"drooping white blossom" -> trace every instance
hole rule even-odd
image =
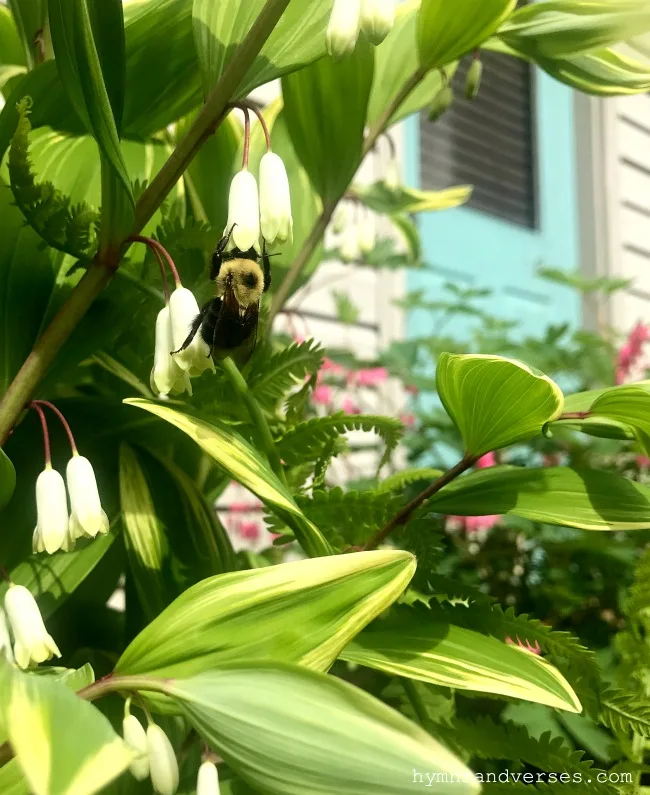
[[[29,590],[21,585],[11,584],[6,592],[4,604],[14,638],[14,656],[17,664],[24,669],[28,667],[31,662],[40,663],[48,660],[53,656],[61,657],[60,651],[46,629],[39,608],[33,596]]]
[[[361,0],[335,0],[326,33],[326,44],[328,53],[335,58],[340,58],[352,52],[355,48],[359,33],[361,10]]]
[[[99,533],[105,534],[110,530],[110,523],[108,517],[102,508],[95,475],[93,467],[88,459],[75,453],[68,463],[66,469],[66,478],[71,507],[70,518],[70,539],[76,539],[84,535],[93,538]]]
[[[258,187],[255,176],[246,169],[242,169],[234,176],[230,186],[228,206],[228,219],[224,232],[224,236],[229,236],[228,249],[236,248],[246,252],[252,247],[260,254],[260,217]]]
[[[46,552],[50,554],[69,546],[69,519],[65,484],[63,478],[59,472],[48,466],[39,474],[36,483],[36,493],[37,523],[33,535],[32,546],[34,552]]]
[[[393,28],[395,17],[395,11],[394,0],[362,0],[361,17],[361,29],[365,35],[372,44],[377,45],[383,41]]]
[[[154,791],[160,795],[175,795],[179,781],[179,770],[174,750],[167,736],[161,727],[151,722],[147,729],[147,741],[149,761],[149,770]]]
[[[166,397],[172,392],[187,392],[192,396],[192,388],[189,374],[181,368],[175,358],[171,356],[171,351],[175,350],[172,335],[171,319],[169,306],[165,306],[158,314],[156,321],[155,337],[154,363],[150,378],[150,385],[153,392],[159,397]]]
[[[173,351],[178,351],[184,343],[199,312],[198,304],[194,295],[190,290],[181,286],[176,288],[171,295],[169,305]],[[209,347],[202,338],[200,332],[197,332],[189,346],[183,351],[173,354],[173,359],[179,367],[191,377],[197,376],[207,369],[215,370],[215,366],[210,355]]]
[[[293,223],[291,209],[290,189],[287,172],[283,161],[278,155],[272,152],[266,152],[261,159],[259,175],[260,189],[260,213],[261,233],[266,242],[272,247],[276,242],[282,243],[291,242],[293,237]]]

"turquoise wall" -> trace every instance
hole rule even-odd
[[[572,91],[536,69],[535,97],[538,192],[538,229],[528,229],[468,208],[423,214],[419,218],[425,261],[435,268],[435,272],[410,271],[407,278],[407,290],[424,289],[429,300],[435,300],[444,281],[455,280],[476,287],[490,287],[495,291],[488,304],[489,311],[506,319],[519,319],[524,334],[539,332],[549,323],[569,321],[577,325],[580,321],[579,297],[573,291],[540,279],[534,272],[540,264],[575,271],[579,263],[579,242],[573,96]],[[419,186],[419,141],[417,117],[411,117],[405,124],[405,178],[409,185]],[[407,333],[411,338],[431,334],[432,316],[414,311],[407,318]],[[463,333],[462,325],[472,321],[463,319],[455,321],[456,327],[447,327],[447,331]]]

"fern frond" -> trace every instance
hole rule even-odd
[[[593,761],[584,758],[584,751],[573,751],[565,745],[562,737],[552,737],[550,731],[537,738],[532,737],[525,726],[509,721],[498,723],[485,715],[474,720],[466,719],[456,719],[451,726],[436,726],[435,733],[453,749],[459,752],[469,752],[470,756],[488,760],[513,760],[523,762],[539,770],[557,774],[566,773],[571,776],[571,791],[589,793],[593,795],[615,795],[617,791],[613,785],[597,781],[597,774],[601,771],[593,767]]]
[[[311,339],[300,343],[294,343],[268,358],[259,357],[254,363],[253,371],[249,380],[250,389],[257,400],[266,405],[273,405],[286,396],[288,392],[303,380],[306,375],[317,372],[322,365],[325,352],[318,342]]]
[[[385,478],[377,488],[377,492],[397,491],[401,491],[408,485],[421,481],[426,481],[430,482],[435,480],[443,474],[442,470],[424,467],[408,469],[395,473]]]
[[[602,695],[600,703],[600,718],[602,723],[614,731],[628,736],[633,733],[650,739],[650,702],[639,692],[630,693],[617,690],[610,690]]]
[[[73,205],[71,199],[55,188],[51,182],[36,183],[29,152],[29,136],[31,124],[28,118],[31,106],[31,97],[25,97],[17,105],[19,119],[10,147],[8,161],[10,185],[15,201],[28,223],[43,239],[51,247],[80,259],[91,259],[96,252],[98,239],[99,213],[84,202]]]
[[[634,581],[625,604],[624,609],[627,616],[632,619],[647,610],[650,606],[650,546],[640,558],[636,565],[634,575]]]
[[[294,426],[303,420],[312,393],[317,383],[317,374],[315,371],[300,389],[290,395],[285,402],[285,418],[288,425]]]
[[[281,458],[290,466],[306,460],[316,460],[321,456],[329,443],[347,431],[360,430],[369,432],[373,431],[382,438],[386,446],[382,462],[386,460],[397,446],[403,435],[403,424],[392,417],[369,415],[348,415],[341,411],[328,416],[315,418],[301,423],[290,429],[277,442]]]

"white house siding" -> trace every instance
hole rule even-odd
[[[584,268],[587,274],[620,277],[632,280],[630,286],[606,302],[600,301],[599,320],[623,331],[640,321],[650,322],[650,95],[636,95],[604,100],[578,100],[583,122],[587,117],[590,129],[583,125],[584,136],[579,136],[579,146],[588,150],[589,166],[583,169],[583,187],[582,198],[587,208],[584,218],[583,252]],[[583,150],[581,154],[583,166],[587,162]]]

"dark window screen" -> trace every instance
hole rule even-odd
[[[531,69],[527,63],[516,58],[484,51],[481,56],[484,65],[482,82],[477,99],[472,102],[464,98],[465,78],[471,59],[466,57],[453,78],[455,98],[451,107],[437,123],[430,123],[424,112],[420,119],[420,161],[422,189],[437,189],[465,183],[475,186],[470,207],[526,227],[535,227],[537,222],[536,193],[536,174]]]

